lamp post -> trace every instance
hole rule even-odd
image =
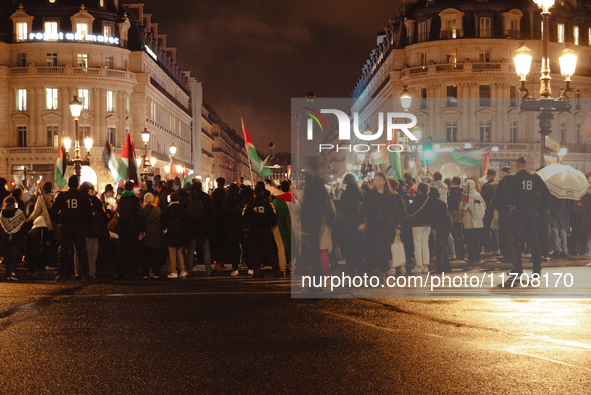
[[[540,168],[545,166],[544,154],[546,150],[545,143],[545,136],[551,134],[552,122],[555,112],[569,111],[571,107],[566,94],[573,90],[570,84],[572,75],[575,73],[577,57],[575,52],[567,48],[562,53],[559,59],[561,73],[565,78],[565,87],[558,98],[552,98],[551,87],[549,48],[549,8],[553,6],[555,0],[535,0],[536,5],[543,8],[541,14],[543,18],[542,25],[543,32],[542,43],[542,55],[540,83],[540,98],[538,99],[532,97],[526,87],[526,77],[530,70],[532,57],[532,51],[523,45],[514,52],[514,61],[517,74],[521,77],[519,90],[524,93],[520,107],[520,111],[534,111],[538,112],[540,140]]]
[[[401,102],[401,104],[405,112],[408,112],[411,106],[412,97],[406,86],[404,86],[404,88],[400,96]]]
[[[93,139],[88,135],[84,140],[84,145],[87,151],[86,157],[83,160],[80,155],[80,147],[79,124],[79,118],[82,108],[82,102],[78,101],[78,96],[74,96],[73,100],[70,104],[70,109],[75,121],[75,136],[74,147],[75,151],[74,155],[74,159],[71,159],[68,152],[71,146],[71,141],[68,137],[64,139],[64,143],[66,150],[66,166],[75,166],[75,173],[79,178],[81,174],[81,166],[90,166],[90,150],[93,145]]]
[[[301,186],[300,171],[300,123],[301,115],[299,113],[295,115],[298,125],[298,132],[296,138],[296,147],[297,155],[296,159],[297,175],[296,183],[298,190]],[[310,105],[313,103],[316,96],[313,91],[309,89],[305,96],[306,102]]]
[[[150,165],[153,168],[156,163],[156,158],[148,156],[148,145],[150,134],[146,127],[142,132],[142,140],[144,143],[144,155],[137,158],[137,164],[141,167],[141,171],[140,176],[146,181],[148,177],[152,177],[155,175],[153,170],[154,169],[150,169]]]
[[[560,161],[560,164],[562,164],[564,156],[566,156],[567,152],[568,152],[567,148],[563,147],[558,151],[557,155]]]
[[[171,143],[171,145],[169,149],[171,156],[171,162],[173,162],[175,154],[176,154],[177,150],[176,145],[175,147],[174,143]],[[166,172],[171,172],[175,170],[174,168],[170,168],[170,166],[168,166],[170,169],[171,170]]]

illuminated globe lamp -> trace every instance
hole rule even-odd
[[[568,48],[565,48],[560,56],[559,61],[562,76],[564,76],[565,80],[565,87],[561,93],[560,98],[566,98],[566,92],[572,92],[573,88],[571,86],[571,76],[575,73],[577,60],[577,56],[576,52]]]
[[[90,149],[92,148],[93,142],[92,138],[88,135],[84,140],[84,145],[87,150],[87,156],[83,159],[81,158],[80,153],[79,119],[82,110],[83,104],[78,98],[78,96],[74,96],[74,97],[70,104],[71,113],[75,121],[75,126],[74,157],[72,160],[67,154],[66,161],[66,166],[75,166],[75,173],[80,179],[82,166],[90,166]],[[71,146],[71,141],[69,138],[64,140],[64,145],[67,151]]]
[[[150,177],[154,177],[154,172],[150,167],[152,160],[150,159],[154,159],[154,164],[152,164],[152,168],[154,167],[155,163],[155,158],[150,158],[148,154],[148,144],[150,137],[150,132],[146,128],[141,132],[142,140],[144,143],[144,154],[137,159],[138,166],[141,170],[141,175],[145,182]]]
[[[400,96],[401,104],[405,112],[408,112],[411,106],[412,97],[406,86],[404,86],[404,88]]]
[[[563,147],[558,151],[557,155],[559,159],[562,165],[563,159],[566,155],[568,151],[567,148]]]

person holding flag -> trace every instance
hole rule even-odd
[[[255,147],[245,127],[243,119],[241,119],[245,142],[245,149],[249,159],[249,165],[251,173],[251,181],[254,185],[254,180],[252,176],[252,170],[258,175],[263,178],[272,176],[273,172],[270,168],[265,167],[271,156],[270,154],[265,160],[261,162]]]

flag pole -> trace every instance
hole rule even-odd
[[[247,159],[249,166],[251,182],[251,186],[254,190],[254,181],[252,172],[251,161],[248,155],[248,151],[246,151],[246,146],[245,144],[245,148]],[[241,121],[243,128],[243,135],[244,133],[244,123],[242,118],[241,117]],[[245,140],[246,142],[246,137]]]

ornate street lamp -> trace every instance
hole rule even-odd
[[[83,160],[80,155],[79,117],[82,109],[82,102],[78,101],[78,96],[74,96],[73,100],[70,104],[70,109],[75,121],[75,136],[74,147],[75,151],[73,160],[69,155],[69,151],[72,141],[68,138],[64,138],[64,145],[66,149],[66,166],[75,166],[75,173],[79,178],[81,174],[81,166],[90,166],[90,150],[93,145],[93,139],[89,136],[86,137],[83,142],[87,152],[86,156]]]
[[[532,97],[526,87],[526,77],[530,70],[532,57],[532,51],[523,45],[514,52],[514,61],[517,74],[521,77],[520,91],[524,93],[520,107],[520,111],[533,111],[538,112],[540,140],[540,167],[545,167],[544,157],[546,149],[545,144],[545,136],[551,134],[552,122],[555,112],[564,112],[572,109],[566,94],[572,90],[570,84],[571,78],[575,71],[577,58],[576,53],[568,48],[564,50],[559,59],[562,74],[565,78],[565,87],[557,99],[552,98],[550,82],[549,33],[549,10],[554,4],[554,0],[535,0],[536,4],[543,9],[541,14],[543,18],[542,25],[543,34],[542,41],[542,61],[540,81],[540,98],[538,99]]]
[[[169,149],[170,151],[170,153],[172,157],[173,159],[177,151],[177,147],[172,143]]]

